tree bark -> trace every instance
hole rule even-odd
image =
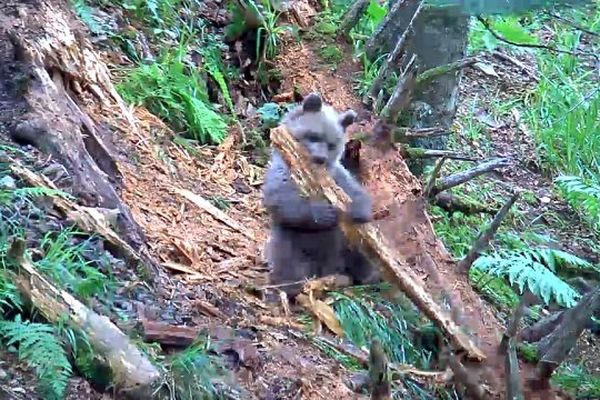
[[[343,219],[341,225],[342,230],[352,244],[356,244],[366,257],[381,268],[383,276],[405,293],[418,308],[430,319],[435,323],[457,349],[462,349],[470,358],[478,360],[485,360],[485,355],[442,309],[424,289],[412,270],[407,260],[400,254],[392,250],[386,243],[379,230],[370,224],[354,225]],[[338,187],[330,176],[322,170],[307,162],[306,150],[291,136],[285,127],[281,126],[271,130],[271,142],[280,153],[292,171],[292,178],[304,193],[316,198],[325,198],[342,210],[347,210],[349,199],[345,192]]]
[[[65,319],[68,324],[84,332],[96,354],[104,361],[106,366],[112,371],[112,381],[117,391],[132,399],[149,399],[154,391],[160,383],[161,374],[140,350],[131,343],[128,337],[105,316],[101,316],[89,309],[67,292],[57,288],[39,273],[26,255],[24,241],[14,241],[8,256],[15,259],[19,267],[16,282],[21,292],[41,314],[47,321],[56,324]]]
[[[356,0],[348,9],[344,14],[338,31],[341,36],[347,37],[350,32],[357,24],[368,7],[371,0]]]
[[[89,41],[78,29],[80,23],[66,7],[66,3],[43,0],[33,0],[28,2],[10,3],[1,11],[11,15],[19,22],[11,25],[7,33],[18,71],[12,73],[22,77],[23,91],[12,93],[21,100],[25,112],[15,118],[10,130],[11,137],[19,143],[32,145],[60,162],[70,174],[72,193],[88,206],[119,210],[120,217],[116,221],[117,232],[138,252],[144,247],[144,237],[142,231],[133,218],[128,208],[120,199],[117,190],[122,178],[112,148],[111,137],[113,133],[110,129],[111,121],[124,121],[122,128],[137,132],[137,127],[131,113],[112,85],[108,69],[96,54]]]

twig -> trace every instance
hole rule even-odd
[[[444,163],[447,159],[444,155],[441,159],[439,159],[435,166],[433,170],[426,186],[423,193],[423,197],[428,198],[430,197],[432,189],[433,189],[434,185]]]
[[[439,150],[419,148],[406,146],[402,146],[399,150],[402,156],[402,157],[411,159],[418,158],[428,158],[445,157],[449,159],[453,159],[465,161],[478,161],[478,158],[471,157],[455,152],[447,150]]]
[[[590,35],[600,37],[600,33],[592,31],[569,19],[549,11],[545,11],[546,14],[556,19],[566,23],[568,25],[574,28]]]
[[[520,68],[532,79],[537,82],[539,82],[539,79],[533,71],[528,67],[520,61],[502,52],[498,51],[494,51],[492,54],[497,57],[501,59],[509,62]]]
[[[592,52],[569,51],[550,46],[538,44],[528,43],[521,43],[515,42],[504,37],[498,33],[493,30],[489,22],[484,18],[478,15],[477,18],[484,26],[496,39],[508,44],[519,47],[534,48],[541,49],[556,53],[572,55],[573,56],[582,55],[586,55],[591,56],[597,59],[600,57]]]
[[[458,269],[463,272],[467,272],[473,263],[479,256],[481,252],[485,249],[495,234],[503,220],[512,206],[519,197],[519,193],[515,193],[511,197],[503,206],[496,215],[488,227],[481,231],[468,253],[458,264]]]

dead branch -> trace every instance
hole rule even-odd
[[[498,212],[490,224],[483,230],[479,234],[468,253],[458,264],[458,269],[466,273],[467,273],[472,264],[480,255],[482,251],[486,248],[493,237],[512,206],[520,196],[519,193],[514,193]]]
[[[506,400],[524,400],[524,397],[520,374],[519,365],[516,348],[515,339],[514,337],[510,337],[507,342],[506,347],[507,354],[505,359],[506,377]]]
[[[362,16],[365,12],[371,0],[356,0],[347,10],[344,14],[338,31],[340,36],[347,37],[352,28],[354,28]]]
[[[484,354],[428,294],[424,289],[410,267],[406,259],[389,247],[378,229],[371,224],[355,225],[346,220],[342,220],[341,227],[347,238],[361,250],[365,256],[381,267],[383,275],[405,293],[417,307],[441,329],[452,344],[466,352],[470,358],[481,360],[486,358]],[[325,198],[345,212],[350,199],[335,183],[331,177],[320,167],[307,162],[308,158],[304,149],[290,134],[283,125],[271,130],[271,141],[274,146],[288,164],[292,172],[292,177],[302,191],[311,197]]]
[[[431,193],[432,190],[435,184],[436,180],[440,173],[442,167],[447,158],[445,157],[441,157],[443,158],[439,159],[434,168],[423,192],[423,197],[428,198],[430,197]]]
[[[404,53],[404,49],[408,40],[414,32],[413,25],[414,22],[420,13],[424,2],[421,0],[415,11],[405,30],[388,56],[380,68],[379,73],[368,92],[363,98],[363,103],[369,105],[376,101],[385,82],[394,67],[398,64]],[[376,31],[372,39],[368,40],[365,46],[368,53],[371,40],[375,40],[377,33]],[[410,2],[409,0],[402,1],[398,1],[397,7],[401,7]],[[386,21],[384,20],[378,28],[378,33],[385,25]],[[392,16],[393,11],[391,10],[387,17]],[[393,8],[397,6],[394,4]]]
[[[549,315],[543,318],[532,325],[522,330],[519,335],[520,339],[527,342],[532,343],[538,342],[540,340],[544,337],[548,335],[559,325],[562,320],[563,315],[565,311],[561,311]]]
[[[466,161],[476,161],[479,159],[471,157],[455,152],[447,150],[438,150],[421,148],[405,146],[401,146],[399,150],[403,158],[408,159],[432,158],[441,157],[445,157],[451,159]]]
[[[600,33],[598,32],[593,31],[589,29],[568,18],[563,17],[553,12],[549,11],[546,10],[545,13],[553,18],[563,22],[568,25],[589,35],[600,37]]]
[[[502,52],[498,51],[494,51],[492,54],[498,58],[509,62],[520,68],[523,71],[532,79],[538,83],[539,79],[536,75],[534,71],[533,71],[527,66],[523,63],[515,58],[508,55]]]
[[[417,76],[416,85],[418,86],[426,83],[442,75],[450,73],[472,65],[478,61],[478,57],[468,57],[450,63],[429,69],[421,73]]]
[[[396,133],[405,137],[415,138],[428,137],[433,137],[447,135],[451,134],[448,130],[441,127],[430,127],[426,128],[415,129],[409,128],[397,128]],[[400,141],[398,138],[396,141]]]
[[[105,316],[101,316],[88,308],[64,290],[58,289],[36,270],[30,259],[25,253],[25,243],[21,240],[17,240],[12,244],[9,254],[11,258],[15,259],[19,267],[17,274],[16,282],[21,292],[41,314],[48,322],[55,323],[66,320],[70,325],[84,332],[95,352],[112,372],[112,379],[116,389],[132,399],[149,399],[160,380],[160,373],[142,352],[132,344],[127,336]]]
[[[540,381],[547,382],[554,371],[564,361],[582,333],[594,312],[600,308],[600,285],[591,292],[584,295],[575,307],[565,310],[563,313],[562,321],[558,324],[551,334],[542,339],[538,344],[537,348],[540,359],[537,368],[537,373]]]
[[[84,231],[86,232],[99,234],[110,243],[118,248],[125,256],[129,260],[135,263],[139,263],[150,269],[150,271],[155,277],[158,273],[158,267],[149,254],[143,253],[139,253],[120,237],[111,227],[107,220],[93,208],[80,206],[74,202],[63,197],[56,196],[52,196],[51,199],[55,207]],[[11,159],[10,169],[14,175],[35,186],[49,189],[58,190],[53,182],[44,176],[36,174],[28,169],[23,167],[18,160]]]
[[[440,179],[440,184],[433,189],[432,194],[433,195],[467,182],[481,175],[509,165],[509,159],[505,158],[498,158],[483,162],[469,169]]]
[[[398,116],[410,103],[413,91],[415,87],[418,68],[416,61],[416,55],[413,54],[403,74],[399,80],[391,96],[381,112],[381,118],[386,121],[394,123],[397,120]]]
[[[370,386],[371,400],[391,400],[391,388],[388,370],[388,363],[386,355],[380,342],[376,339],[372,339],[369,356],[369,364],[368,368],[369,372],[369,382]]]
[[[438,193],[432,200],[434,204],[449,213],[460,212],[470,215],[473,214],[484,213],[494,215],[497,210],[492,209],[477,201],[463,197],[459,197],[449,193]]]

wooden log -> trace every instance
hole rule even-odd
[[[36,270],[30,259],[25,253],[25,243],[21,240],[16,240],[12,245],[9,252],[9,257],[15,259],[19,268],[17,274],[16,283],[24,297],[29,300],[33,307],[48,321],[55,324],[66,321],[69,325],[78,329],[85,333],[94,351],[105,363],[112,373],[112,382],[117,392],[123,394],[132,399],[149,399],[154,391],[160,383],[161,375],[159,371],[137,347],[133,345],[127,336],[105,316],[101,316],[80,302],[67,292],[57,288]]]
[[[582,333],[591,317],[596,310],[600,309],[600,285],[592,291],[583,296],[576,306],[563,312],[562,320],[556,327],[551,334],[545,337],[539,342],[537,347],[540,358],[537,368],[538,377],[541,381],[546,382],[555,370],[564,361]]]
[[[416,61],[416,56],[412,55],[404,72],[398,81],[392,94],[381,112],[381,117],[382,119],[391,123],[395,123],[400,113],[406,109],[410,103],[413,91],[415,87],[418,68]]]
[[[145,342],[156,342],[163,345],[181,347],[186,347],[192,344],[197,337],[202,328],[198,327],[178,326],[169,324],[164,322],[156,321],[142,320],[142,335]]]
[[[359,248],[364,255],[381,268],[383,276],[405,293],[418,308],[439,327],[449,340],[456,348],[466,352],[469,357],[476,360],[485,360],[485,355],[442,309],[425,290],[411,269],[406,259],[389,247],[378,229],[370,224],[354,225],[342,218],[341,228],[349,240]],[[309,162],[305,149],[294,139],[283,125],[271,130],[271,140],[273,145],[290,167],[292,178],[303,193],[316,198],[325,198],[341,210],[346,211],[349,199],[345,192],[338,187],[322,166],[313,165]]]
[[[514,193],[498,212],[489,225],[481,231],[467,254],[458,264],[458,269],[466,273],[467,273],[472,264],[480,255],[482,251],[486,248],[498,229],[500,225],[508,213],[509,210],[519,197],[519,193]]]
[[[340,36],[348,37],[350,32],[356,25],[362,16],[365,12],[367,8],[370,3],[370,0],[356,0],[347,10],[344,14],[338,31]]]
[[[522,330],[519,335],[520,339],[530,343],[534,343],[540,341],[544,337],[548,335],[559,325],[562,320],[563,315],[564,311],[553,313],[543,318],[532,325]]]
[[[433,189],[432,194],[433,195],[467,182],[477,177],[500,168],[507,167],[510,161],[506,158],[498,158],[483,162],[469,169],[440,179],[439,183],[440,184]]]

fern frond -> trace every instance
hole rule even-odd
[[[554,180],[571,206],[580,213],[583,219],[590,222],[591,226],[595,229],[600,230],[600,185],[594,183],[588,182],[581,178],[576,176],[562,176]]]
[[[7,346],[19,345],[19,359],[26,362],[28,366],[34,370],[39,380],[39,387],[45,398],[51,400],[64,398],[69,378],[72,374],[72,369],[61,341],[57,337],[54,329],[51,325],[22,321],[19,315],[13,321],[0,321],[0,335]]]
[[[66,199],[74,199],[71,195],[61,190],[48,188],[44,187],[22,187],[14,190],[15,196],[21,197],[34,198],[55,196],[62,197]]]
[[[539,297],[548,305],[554,299],[558,304],[568,307],[572,307],[581,295],[554,273],[562,266],[574,266],[578,268],[593,268],[592,264],[573,255],[559,250],[547,249],[521,249],[523,250],[502,251],[480,257],[474,262],[473,267],[493,276],[506,278],[512,285],[516,285],[522,293],[526,286],[533,293]]]

